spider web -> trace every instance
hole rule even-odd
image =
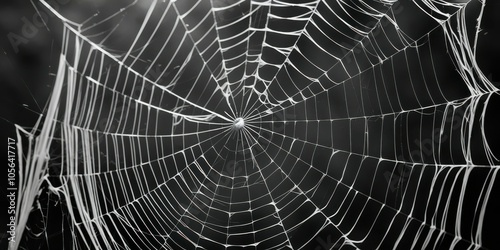
[[[485,76],[476,62],[476,45],[486,1],[319,1],[277,1],[183,0],[179,1],[136,1],[120,6],[109,4],[107,12],[98,13],[83,21],[71,20],[42,1],[63,23],[62,50],[54,88],[46,111],[33,132],[18,127],[19,148],[28,148],[20,168],[17,229],[19,235],[30,231],[26,224],[40,193],[46,189],[65,205],[71,239],[66,243],[74,248],[95,249],[220,249],[239,247],[254,249],[300,249],[449,248],[468,249],[491,248],[495,236],[484,231],[494,224],[496,208],[491,204],[497,194],[498,155],[490,145],[484,121],[493,114],[488,104],[498,98],[498,86]]]

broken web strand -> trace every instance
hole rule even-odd
[[[45,116],[48,121],[45,121],[35,142],[33,144],[33,134],[26,131],[20,127],[16,125],[17,131],[18,144],[22,143],[19,130],[28,136],[28,155],[24,164],[22,163],[19,164],[19,191],[17,196],[18,204],[16,208],[16,213],[18,216],[16,222],[16,235],[20,240],[25,230],[27,221],[36,197],[38,191],[41,187],[46,170],[48,166],[49,149],[51,144],[55,128],[53,120],[57,111],[57,101],[62,91],[62,87],[60,83],[64,77],[64,58],[61,54],[59,62],[58,73],[56,77],[56,82],[49,105],[47,107],[47,115]],[[20,241],[15,241],[14,244],[9,244],[9,249],[18,249]],[[19,155],[23,157],[22,145],[18,145]],[[34,131],[40,125],[37,123]],[[25,173],[23,173],[25,169],[29,170]]]

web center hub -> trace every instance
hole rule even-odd
[[[243,118],[239,117],[240,118],[236,118],[233,123],[233,128],[237,130],[238,130],[242,129],[245,125],[245,122]]]

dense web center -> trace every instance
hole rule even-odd
[[[245,126],[245,122],[243,118],[239,117],[240,118],[236,118],[233,123],[233,128],[237,130],[239,130]]]

